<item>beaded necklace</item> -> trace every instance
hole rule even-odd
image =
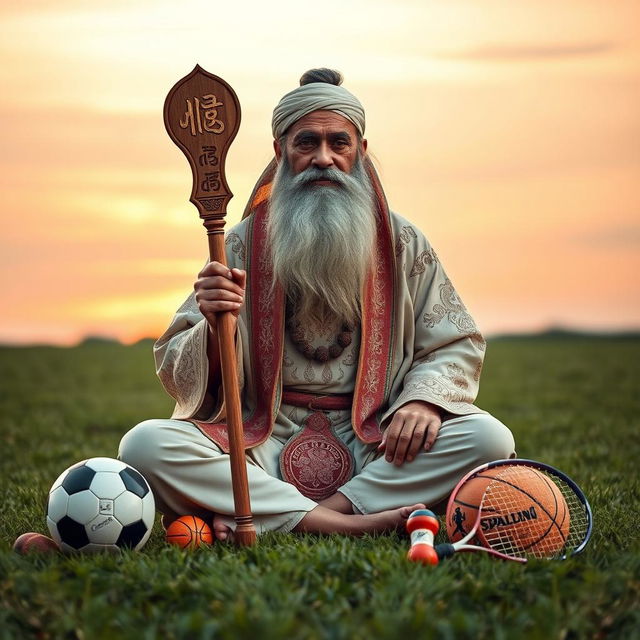
[[[306,334],[300,323],[292,321],[291,315],[287,321],[287,326],[291,340],[298,351],[309,360],[314,360],[321,363],[325,363],[332,359],[336,359],[343,353],[344,349],[352,343],[352,336],[355,326],[353,323],[343,323],[340,331],[331,345],[315,347],[306,339]]]

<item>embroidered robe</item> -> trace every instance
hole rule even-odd
[[[389,211],[389,222],[395,256],[393,261],[394,299],[386,311],[393,324],[387,359],[379,366],[380,361],[358,353],[363,348],[360,333],[355,333],[353,343],[340,357],[326,365],[309,362],[296,351],[286,335],[277,353],[281,361],[269,371],[274,372],[271,418],[252,419],[264,395],[252,361],[250,327],[257,328],[265,334],[253,337],[267,343],[273,339],[268,326],[251,324],[249,304],[244,306],[238,318],[237,357],[247,447],[257,446],[267,437],[278,418],[282,385],[316,393],[351,393],[357,384],[361,393],[368,383],[383,390],[368,422],[375,428],[367,430],[354,428],[359,438],[366,442],[376,442],[398,408],[410,401],[419,400],[430,402],[455,415],[485,413],[473,404],[477,393],[485,347],[485,342],[448,278],[435,252],[421,232],[404,218]],[[224,420],[224,405],[221,399],[221,390],[208,390],[207,325],[192,294],[178,310],[169,328],[157,342],[154,350],[157,372],[166,391],[177,401],[172,418],[194,421],[205,434],[227,451],[229,446],[224,433],[217,425]],[[226,234],[228,267],[246,268],[251,251],[251,217],[244,219]],[[370,334],[364,348],[371,352],[374,336]],[[367,366],[368,371],[354,371]]]

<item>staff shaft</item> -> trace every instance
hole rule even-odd
[[[231,473],[234,499],[236,527],[235,540],[241,546],[250,546],[256,541],[256,535],[251,512],[243,436],[242,415],[236,361],[234,320],[230,312],[219,312],[217,316],[217,327],[223,390],[229,439]],[[210,259],[226,266],[226,260],[223,231],[217,230],[208,234]]]

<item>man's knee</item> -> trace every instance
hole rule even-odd
[[[482,464],[488,462],[499,459],[505,459],[515,457],[515,444],[513,436],[510,430],[499,420],[488,414],[477,414],[472,416],[474,428],[474,455],[477,459],[478,464]]]
[[[120,442],[118,454],[118,458],[144,474],[145,470],[154,468],[159,458],[160,454],[159,440],[161,436],[163,421],[151,419],[140,423],[127,432]]]

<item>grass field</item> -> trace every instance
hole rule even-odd
[[[118,442],[126,430],[144,418],[168,416],[172,406],[155,379],[149,343],[129,347],[95,342],[72,348],[0,348],[2,467],[2,516],[0,520],[0,638],[292,638],[353,639],[388,638],[640,638],[640,544],[634,519],[639,505],[640,339],[499,339],[490,342],[479,404],[512,427],[520,456],[542,460],[563,469],[582,486],[594,510],[595,532],[585,554],[564,562],[534,561],[523,567],[476,554],[461,554],[434,569],[413,565],[404,560],[409,541],[395,534],[361,539],[270,534],[251,549],[238,550],[225,543],[188,555],[164,544],[158,525],[145,549],[115,557],[18,556],[10,550],[14,537],[28,530],[46,532],[44,505],[49,486],[62,470],[82,458],[116,455]]]

